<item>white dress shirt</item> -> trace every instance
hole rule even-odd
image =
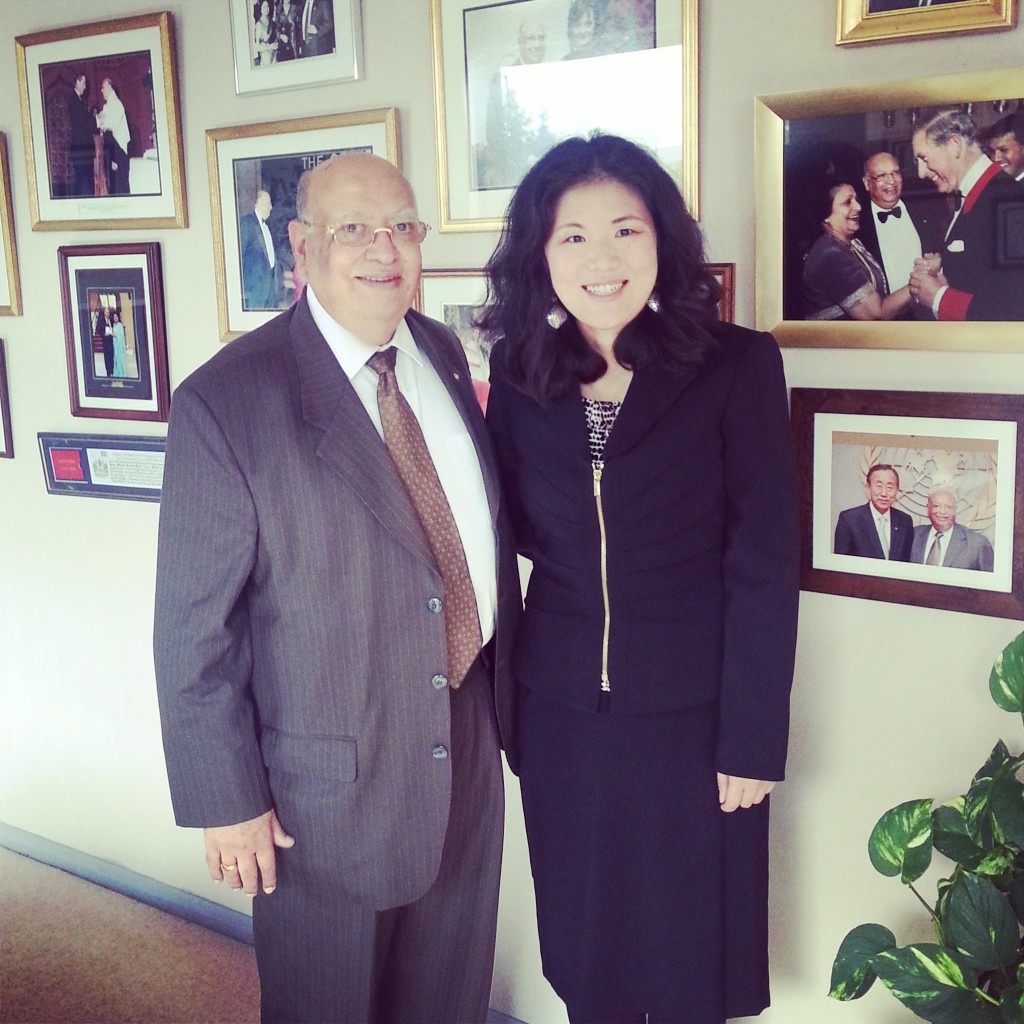
[[[274,269],[276,265],[276,257],[273,240],[266,221],[256,212],[256,216],[261,229],[262,234],[270,268]]]
[[[399,388],[415,414],[459,530],[476,598],[483,644],[493,637],[497,603],[496,544],[483,477],[473,439],[437,371],[419,348],[404,318],[386,347],[397,348],[396,372]],[[377,403],[378,374],[366,363],[379,348],[364,341],[333,320],[316,297],[311,285],[306,284],[306,297],[314,320],[352,385],[381,438],[384,434]]]
[[[870,206],[878,241],[881,259],[891,294],[908,283],[916,259],[921,257],[922,251],[920,236],[904,203],[901,199],[892,209],[901,211],[899,218],[887,215],[893,211],[886,211],[871,200]],[[885,223],[879,219],[879,213],[887,213]]]

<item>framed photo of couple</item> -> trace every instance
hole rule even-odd
[[[15,43],[33,230],[145,228],[187,227],[187,217],[174,40],[170,13],[162,12],[68,27],[18,37]]]
[[[797,459],[801,515],[802,589],[835,594],[1012,618],[1024,618],[1024,490],[1019,483],[1024,465],[1024,395],[860,391],[793,388],[791,394],[791,413]]]
[[[303,285],[295,276],[287,225],[296,215],[296,188],[302,173],[334,155],[347,152],[370,152],[400,166],[398,111],[394,107],[214,129],[206,133],[212,215],[218,318],[221,340],[230,340],[262,325],[294,302]]]
[[[941,143],[918,139],[930,152],[983,154],[1005,137],[1013,138],[1024,112],[1017,98],[1024,95],[1024,68],[974,72],[821,91],[757,97],[755,112],[756,152],[756,319],[758,328],[773,331],[782,346],[845,347],[982,351],[1024,351],[1023,315],[1004,320],[989,311],[1004,306],[1021,307],[1014,297],[1024,296],[1024,185],[1013,188],[1011,168],[977,159],[971,168],[985,170],[975,183],[998,200],[966,198],[960,211],[952,188],[916,157],[914,134],[939,112],[956,109],[976,138],[969,144],[962,133]],[[850,319],[845,307],[822,311],[819,296],[825,265],[816,254],[843,249],[826,239],[841,200],[854,217],[855,235],[845,246],[853,253],[859,245],[872,259],[893,294],[909,281],[914,258],[889,265],[872,212],[886,189],[906,214],[902,224],[918,232],[913,244],[918,257],[935,251],[949,268],[949,286],[958,287],[952,271],[954,258],[976,280],[983,275],[1004,302],[975,303],[961,319],[933,316],[933,304],[913,301],[894,319]],[[967,233],[971,215],[976,229],[967,251],[958,233]],[[829,181],[837,191],[824,202]]]
[[[482,4],[476,0],[431,0],[437,152],[441,206],[440,231],[498,231],[515,186],[538,156],[565,137],[601,130],[627,137],[651,149],[679,183],[693,216],[698,216],[698,33],[698,0],[509,0]],[[627,99],[640,93],[652,101],[638,104]]]
[[[234,57],[236,91],[238,95],[357,80],[362,77],[362,29],[360,0],[229,0]]]

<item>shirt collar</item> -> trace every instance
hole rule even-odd
[[[966,200],[967,197],[984,174],[992,165],[992,161],[984,155],[980,155],[964,175],[959,186],[959,190]]]
[[[311,284],[306,283],[305,293],[313,320],[328,344],[346,375],[351,380],[364,367],[371,356],[382,348],[393,346],[420,365],[424,364],[424,358],[404,318],[399,324],[387,345],[379,347],[369,344],[337,322],[324,308],[316,296]]]

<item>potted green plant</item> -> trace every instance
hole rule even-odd
[[[911,800],[885,812],[874,827],[868,844],[871,863],[883,876],[898,877],[924,905],[932,919],[937,942],[898,946],[892,932],[881,924],[862,924],[851,930],[841,944],[833,966],[829,996],[843,1001],[860,998],[879,977],[891,993],[921,1019],[938,1024],[1024,1024],[1024,949],[1021,942],[1024,919],[1024,785],[1019,778],[1024,756],[1012,754],[1001,739],[972,780],[968,792],[935,808],[931,799]],[[990,692],[999,708],[1024,716],[1024,632],[997,657],[990,676]],[[930,866],[934,848],[954,863],[952,874],[938,883],[934,906],[926,901],[913,885]]]

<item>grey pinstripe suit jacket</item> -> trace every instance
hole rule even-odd
[[[443,617],[427,605],[444,590],[419,522],[375,428],[302,301],[273,321],[223,349],[178,387],[170,419],[161,507],[155,622],[155,660],[166,760],[176,820],[187,827],[229,824],[256,817],[272,807],[313,862],[323,862],[351,893],[380,909],[412,902],[431,886],[440,862],[451,793],[451,761],[434,757],[434,747],[449,745],[449,693],[431,683],[446,661]],[[507,658],[521,603],[515,555],[500,503],[492,451],[459,342],[443,327],[411,311],[407,316],[414,336],[443,379],[465,420],[481,461],[498,542],[499,622],[493,653],[498,717],[503,735],[509,735],[512,698]]]

